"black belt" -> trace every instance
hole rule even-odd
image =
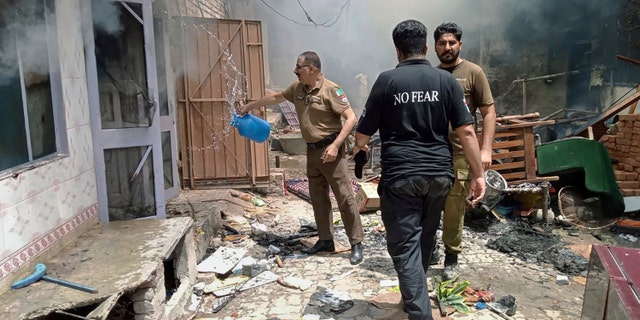
[[[338,135],[337,133],[334,133],[329,136],[328,136],[321,140],[315,143],[307,143],[307,148],[310,150],[318,150],[323,148],[329,145],[334,142]]]

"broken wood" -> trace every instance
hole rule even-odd
[[[534,119],[540,117],[540,114],[537,112],[533,112],[535,113],[531,113],[520,115],[516,115],[500,116],[496,118],[497,123],[498,122],[506,122],[516,120]]]
[[[614,222],[612,226],[612,230],[616,232],[622,232],[636,235],[640,234],[640,221],[635,220],[626,218],[621,218]]]
[[[637,101],[635,102],[631,105],[629,109],[628,114],[635,114],[635,111],[638,103]],[[640,92],[640,85],[639,85],[636,92]]]
[[[276,264],[281,268],[284,267],[284,264],[282,260],[278,254],[276,254],[275,257]]]
[[[626,108],[637,102],[640,98],[640,90],[632,95],[621,101],[614,106],[604,111],[592,125],[594,134],[594,139],[599,140],[606,132],[608,128],[604,125],[605,121],[613,117],[619,113]],[[580,136],[586,137],[586,129],[576,134]]]
[[[622,60],[628,62],[638,65],[640,65],[640,60],[638,60],[624,56],[620,55],[616,55],[617,58]]]
[[[496,127],[497,131],[499,129],[511,129],[529,127],[555,124],[556,120],[540,120],[538,121],[526,122],[510,124],[498,125]]]
[[[446,308],[443,302],[439,300],[437,300],[438,307],[440,314],[441,317],[446,317],[447,315]]]

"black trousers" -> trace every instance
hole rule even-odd
[[[392,260],[399,279],[399,285],[403,301],[410,320],[432,320],[431,308],[426,280],[426,275],[433,246],[435,245],[436,235],[445,201],[452,184],[452,179],[448,176],[412,176],[379,186],[378,191],[380,198],[382,217],[387,233],[387,248]]]

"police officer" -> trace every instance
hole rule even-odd
[[[484,197],[485,187],[478,143],[473,126],[473,120],[464,101],[463,91],[452,75],[445,71],[434,68],[426,59],[427,45],[427,29],[421,22],[414,20],[405,20],[394,27],[392,35],[399,63],[396,68],[381,73],[374,84],[357,127],[354,154],[366,148],[371,137],[378,129],[382,145],[381,156],[382,174],[378,189],[381,203],[382,218],[387,231],[387,247],[398,275],[401,294],[409,319],[432,319],[426,275],[430,257],[445,200],[454,179],[452,168],[452,151],[448,136],[449,125],[454,128],[460,140],[473,172],[469,195],[474,206]]]
[[[299,121],[302,137],[307,143],[307,175],[309,179],[309,191],[319,238],[315,245],[305,252],[312,254],[324,251],[335,252],[332,205],[330,197],[330,190],[334,193],[345,229],[351,245],[350,263],[355,266],[363,260],[363,249],[362,242],[364,235],[360,215],[353,191],[345,155],[344,142],[357,123],[357,119],[342,88],[324,76],[321,70],[321,62],[318,54],[309,50],[299,55],[293,72],[298,78],[282,92],[273,93],[241,106],[239,113],[244,114],[256,107],[264,105],[272,105],[288,100],[294,104]]]

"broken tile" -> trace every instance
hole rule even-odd
[[[276,280],[282,285],[290,288],[299,289],[302,291],[304,291],[308,289],[313,285],[313,281],[307,279],[290,276],[285,276],[287,277],[280,277]]]
[[[197,272],[212,272],[220,274],[225,274],[231,270],[242,258],[246,253],[246,249],[239,249],[224,247],[220,247],[210,256],[197,265]]]
[[[270,271],[265,271],[253,278],[244,283],[238,290],[240,291],[244,291],[249,289],[255,287],[276,281],[278,277],[276,274]]]

